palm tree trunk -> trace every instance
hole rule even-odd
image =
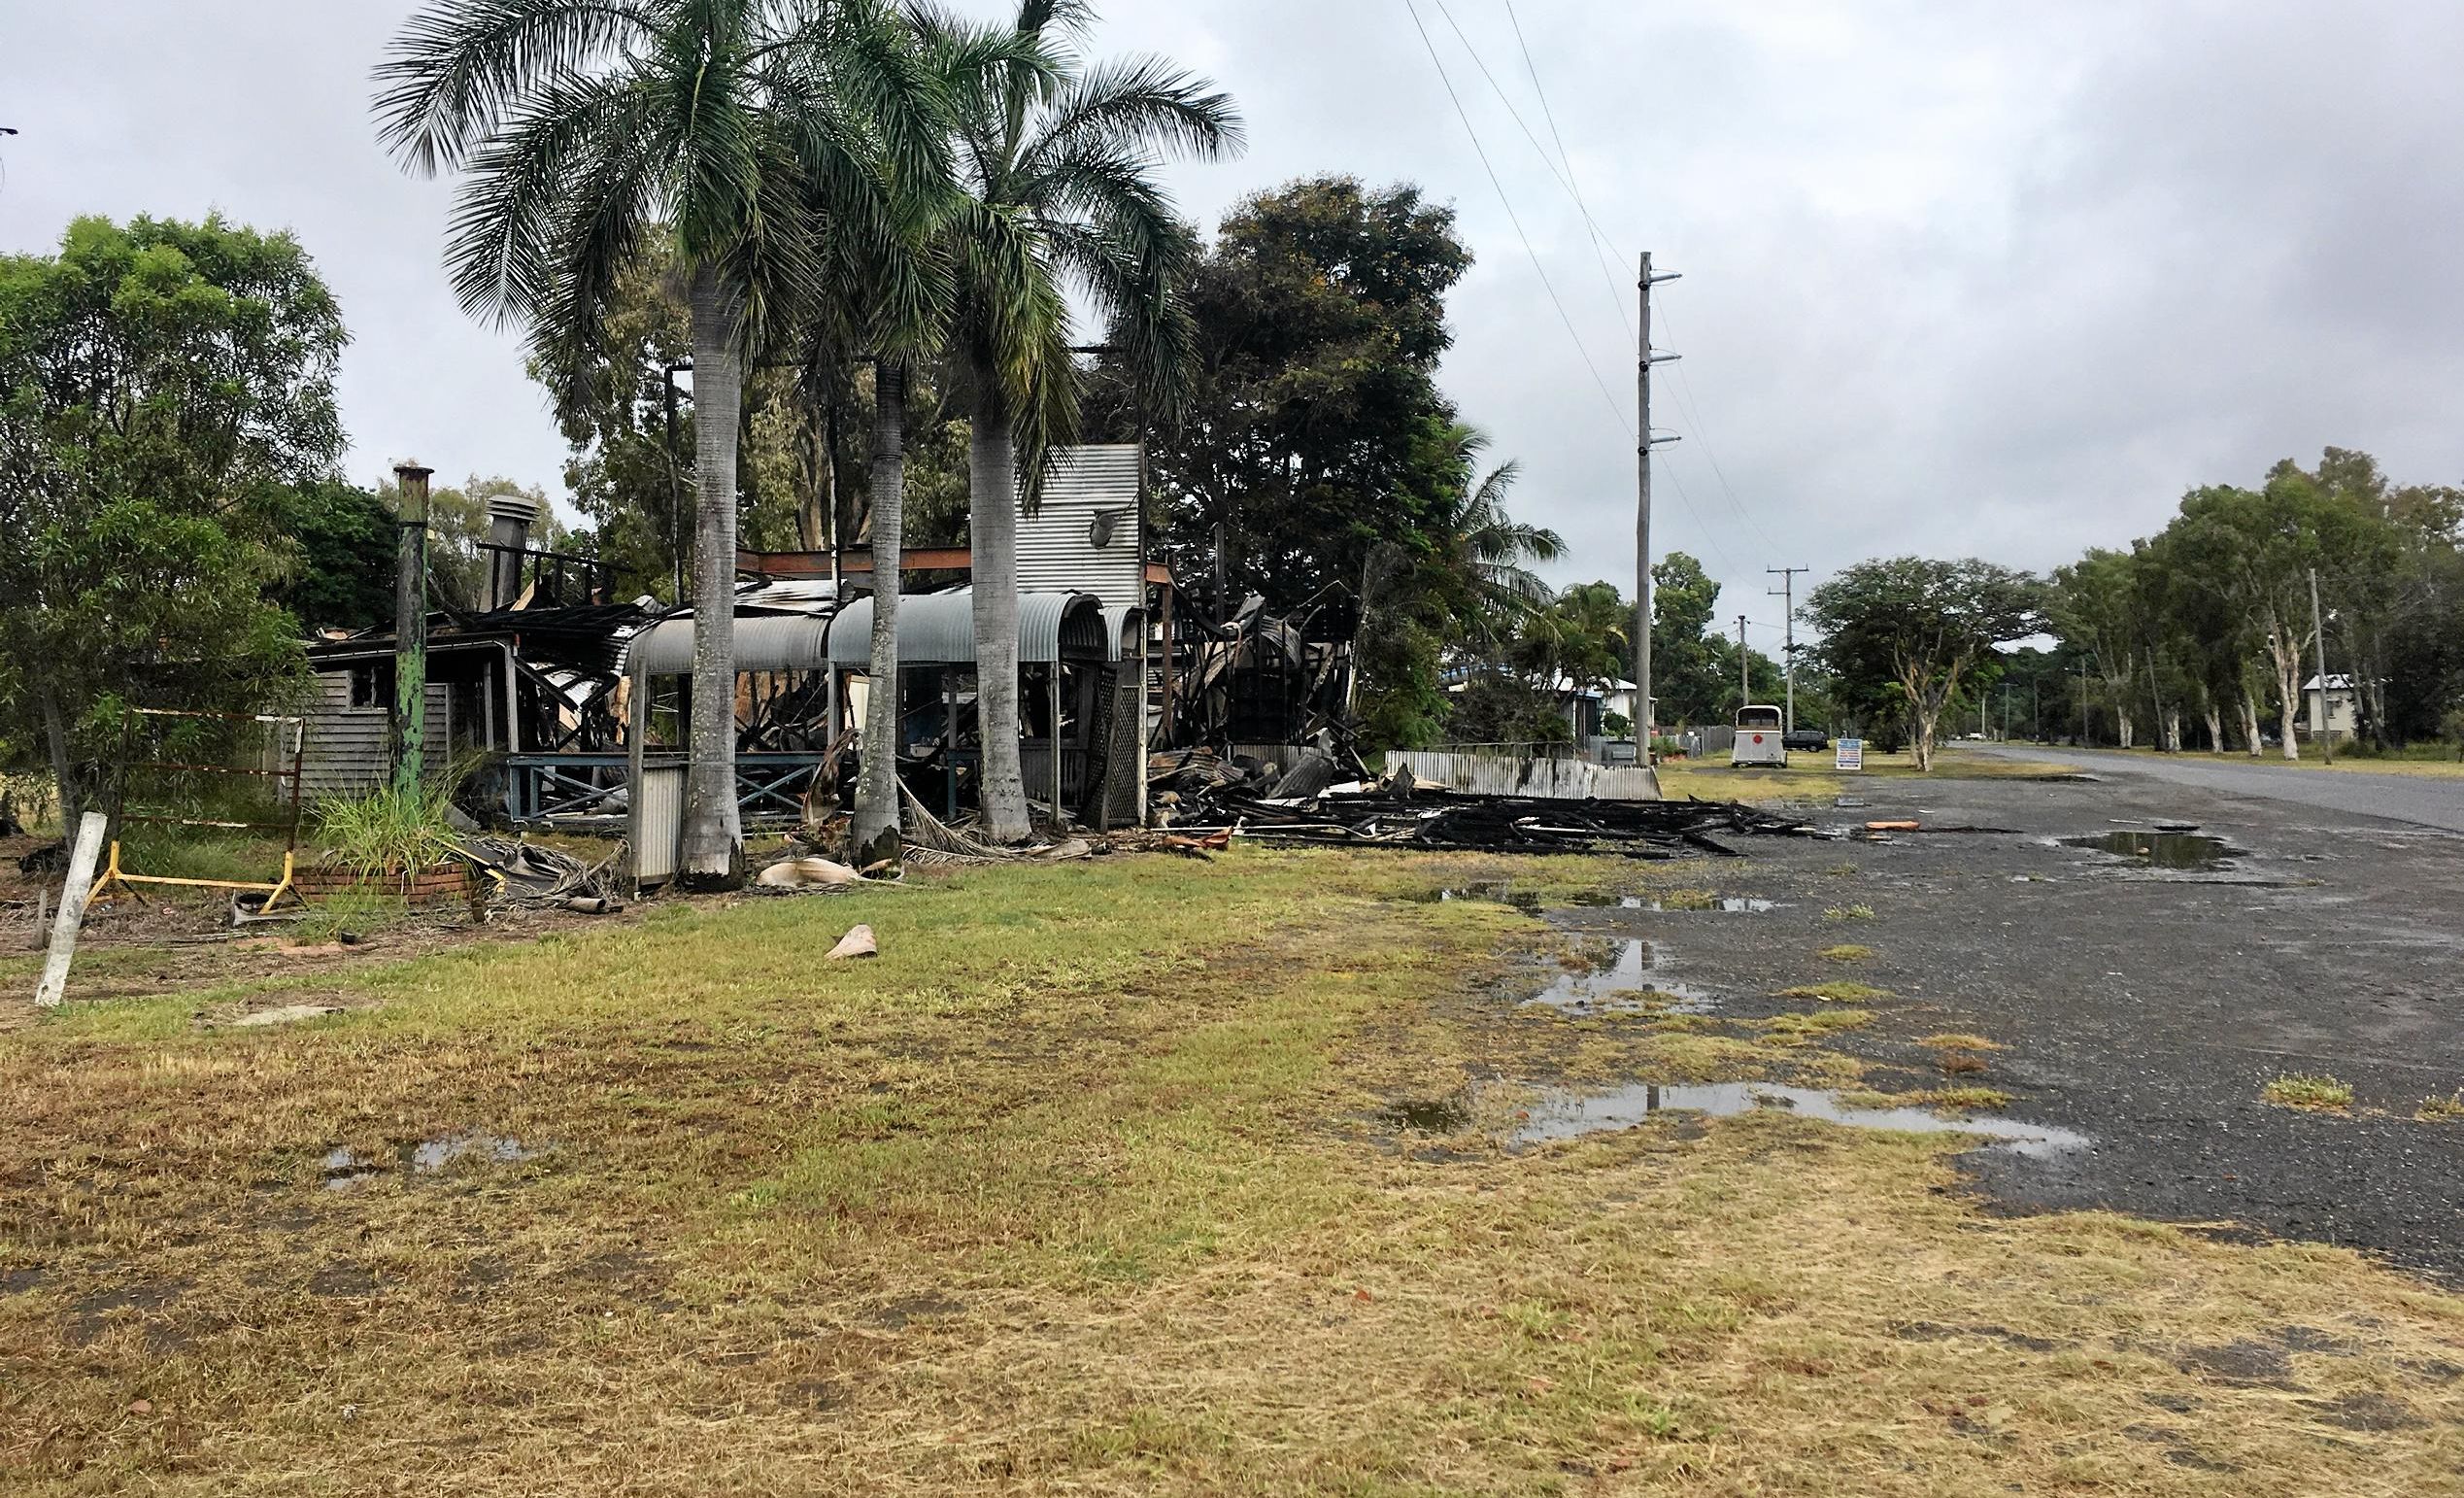
[[[735,794],[736,675],[732,632],[736,545],[736,468],[742,372],[734,316],[710,266],[694,271],[690,289],[690,318],[694,365],[694,425],[696,455],[697,519],[693,581],[694,655],[692,677],[691,759],[681,851],[683,882],[697,888],[730,887],[743,881],[740,811]]]
[[[1019,746],[1017,533],[1018,509],[1013,428],[998,375],[987,360],[979,360],[973,372],[977,395],[970,453],[970,532],[981,765],[980,799],[989,836],[996,842],[1019,843],[1031,835]]]
[[[858,866],[898,857],[900,812],[896,760],[900,714],[896,616],[901,588],[901,568],[906,371],[902,361],[885,356],[876,366],[876,416],[871,462],[873,599],[868,690],[853,840]]]

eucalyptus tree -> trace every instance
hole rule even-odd
[[[1073,50],[1095,15],[1081,0],[1021,0],[1012,22],[990,27],[930,7],[913,13],[930,48],[992,53],[1004,34],[1011,51],[991,66],[947,69],[956,119],[953,141],[960,196],[940,230],[957,293],[948,328],[951,357],[971,399],[970,536],[984,814],[994,839],[1018,842],[1030,833],[1019,749],[1017,524],[1021,504],[1033,504],[1047,452],[1074,429],[1077,400],[1069,292],[1081,294],[1104,322],[1108,338],[1153,408],[1167,411],[1189,389],[1193,327],[1174,292],[1198,254],[1195,239],[1157,179],[1166,157],[1218,158],[1239,149],[1242,128],[1229,97],[1162,59],[1142,56],[1088,64]]]
[[[938,181],[948,174],[947,117],[930,70],[880,0],[433,0],[405,24],[377,72],[380,139],[409,171],[462,174],[446,257],[459,301],[472,315],[527,328],[534,360],[553,377],[577,384],[589,378],[623,273],[649,250],[672,252],[689,310],[693,369],[696,501],[692,745],[681,871],[691,883],[727,884],[742,878],[741,832],[735,791],[733,601],[738,439],[745,358],[831,275],[840,242],[894,234],[894,183]]]

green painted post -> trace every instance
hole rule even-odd
[[[395,650],[395,693],[390,727],[393,782],[397,792],[416,793],[423,770],[425,675],[425,571],[430,470],[408,459],[394,468],[399,494],[397,516],[398,545]]]

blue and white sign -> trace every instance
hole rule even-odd
[[[1862,771],[1863,742],[1861,738],[1843,738],[1835,741],[1835,769],[1841,771]]]

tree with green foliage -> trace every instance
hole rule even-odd
[[[1486,436],[1460,425],[1446,430],[1439,465],[1448,476],[1413,525],[1372,552],[1367,568],[1356,649],[1364,728],[1372,743],[1410,746],[1433,741],[1448,708],[1436,677],[1443,664],[1496,668],[1504,665],[1524,623],[1551,601],[1552,594],[1530,566],[1564,556],[1564,542],[1554,531],[1515,520],[1504,501],[1519,470],[1511,460],[1481,471]]]
[[[392,509],[377,493],[329,478],[286,491],[276,496],[273,528],[291,548],[290,563],[269,594],[306,629],[357,630],[391,622],[394,604],[393,588],[398,560],[398,541]]]
[[[1917,767],[1930,772],[1944,708],[1978,680],[1981,668],[1991,667],[1994,645],[2033,633],[2042,627],[2042,584],[2025,573],[1975,559],[1948,561],[1905,557],[1857,563],[1812,590],[1806,616],[1824,632],[1821,650],[1830,667],[1847,681],[1889,689],[1909,716]]]
[[[1657,724],[1663,726],[1715,723],[1726,719],[1721,709],[1731,695],[1728,684],[1734,681],[1734,661],[1726,661],[1714,623],[1720,588],[1693,556],[1676,550],[1652,565],[1652,659]]]
[[[847,259],[841,247],[897,230],[894,183],[946,180],[946,104],[903,28],[878,0],[433,0],[404,25],[379,73],[381,140],[414,173],[464,172],[447,255],[458,297],[473,315],[526,326],[536,362],[575,388],[588,380],[603,350],[623,276],[650,247],[665,245],[684,287],[694,387],[695,616],[692,745],[680,870],[688,883],[731,884],[743,876],[735,774],[733,596],[743,379],[747,357]],[[884,295],[924,297],[922,287],[892,287]]]
[[[1435,385],[1437,361],[1451,342],[1442,299],[1472,263],[1450,207],[1430,203],[1409,184],[1371,189],[1350,176],[1310,178],[1243,200],[1223,218],[1212,245],[1187,275],[1183,295],[1197,323],[1195,386],[1183,416],[1153,430],[1151,469],[1168,551],[1192,589],[1213,570],[1220,534],[1230,605],[1250,592],[1286,610],[1329,587],[1357,591],[1372,549],[1406,532],[1448,483],[1443,438],[1458,415]],[[1113,431],[1126,437],[1138,429],[1136,407],[1106,381],[1095,396]]]
[[[1217,159],[1238,150],[1242,130],[1229,97],[1159,58],[1086,63],[1071,48],[1093,23],[1093,8],[1076,0],[1021,0],[1009,25],[985,27],[934,9],[917,11],[929,50],[1005,56],[992,66],[943,68],[954,102],[957,196],[938,225],[956,292],[947,330],[954,371],[971,397],[969,533],[982,769],[979,792],[989,836],[1018,842],[1031,833],[1018,743],[1016,533],[1020,505],[1034,503],[1047,452],[1076,432],[1079,397],[1068,291],[1091,300],[1146,407],[1169,414],[1189,391],[1193,332],[1176,291],[1197,250],[1155,173],[1168,155]]]
[[[208,219],[197,224],[141,217],[124,225],[89,217],[68,226],[57,255],[0,256],[0,765],[48,767],[69,813],[85,804],[120,730],[125,703],[250,712],[277,702],[304,667],[295,624],[277,601],[288,566],[280,526],[305,504],[299,494],[329,483],[343,443],[333,381],[345,332],[335,301],[298,242]]]
[[[2263,653],[2278,706],[2281,753],[2286,760],[2299,759],[2298,726],[2304,698],[2302,683],[2313,670],[2311,585],[2312,573],[2350,547],[2360,527],[2358,513],[2330,499],[2310,476],[2281,463],[2259,490],[2211,485],[2186,494],[2175,528],[2186,564],[2226,603],[2239,629],[2246,630]]]

